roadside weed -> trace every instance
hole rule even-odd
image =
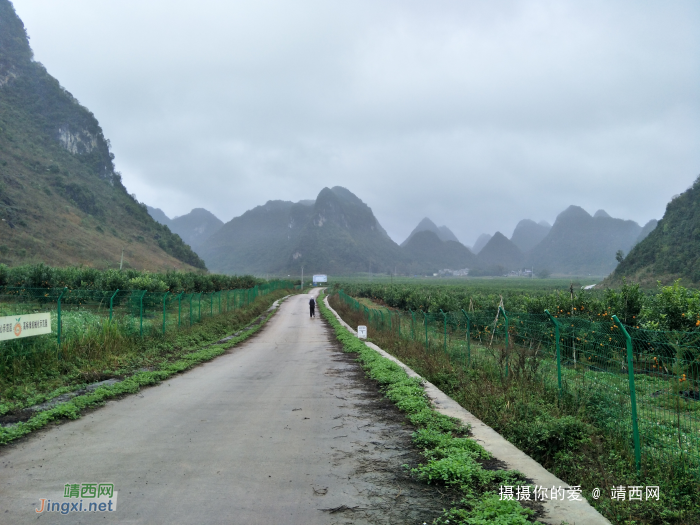
[[[410,378],[400,366],[371,349],[345,329],[323,303],[323,295],[319,295],[317,303],[321,313],[335,331],[336,337],[342,344],[344,351],[358,354],[358,360],[370,378],[377,380],[383,393],[401,410],[407,414],[407,418],[417,429],[413,436],[413,442],[421,450],[426,462],[411,470],[417,478],[427,483],[435,483],[460,489],[466,496],[459,508],[450,509],[434,523],[474,525],[487,524],[509,525],[532,524],[533,511],[523,508],[518,501],[502,501],[492,493],[499,483],[525,484],[524,478],[516,471],[485,470],[479,460],[490,458],[490,454],[474,441],[461,436],[470,430],[456,419],[446,416],[433,410],[418,378]]]

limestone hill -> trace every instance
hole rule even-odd
[[[476,241],[472,249],[473,253],[478,254],[486,245],[492,237],[490,234],[486,234],[484,233],[479,236]]]
[[[476,258],[477,266],[485,270],[492,270],[490,273],[498,275],[511,270],[520,269],[525,257],[522,252],[514,243],[499,232],[496,232],[478,254]]]
[[[607,281],[608,284],[618,284],[622,278],[648,285],[654,286],[657,280],[667,283],[679,278],[687,283],[700,284],[700,176],[689,189],[669,202],[663,217],[641,242],[633,248]]]
[[[467,268],[472,268],[475,262],[475,257],[469,249],[460,243],[452,240],[442,240],[432,231],[425,230],[414,233],[401,248],[411,262],[409,266],[412,273],[433,273],[439,270],[446,269],[457,270]]]
[[[342,274],[371,271],[375,272],[408,271],[408,261],[398,245],[392,241],[367,205],[344,187],[323,188],[311,206],[306,202],[270,201],[233,219],[205,241],[199,250],[212,270],[225,273],[286,274],[298,275],[303,264],[305,274],[317,273]]]
[[[432,231],[441,241],[450,241],[459,242],[457,238],[451,230],[445,225],[438,227],[433,221],[426,217],[427,218],[422,219],[407,238],[401,245],[403,247],[409,242],[416,233],[424,231]]]
[[[643,229],[634,221],[612,218],[603,212],[594,217],[578,206],[570,206],[558,216],[547,236],[528,254],[525,265],[535,267],[535,272],[544,269],[557,274],[605,276],[609,274],[617,264],[615,256],[618,250],[629,252]]]
[[[551,227],[546,223],[536,223],[533,221],[525,218],[518,223],[511,238],[511,240],[524,254],[530,251],[545,238],[551,229]]]
[[[115,170],[109,145],[94,115],[84,107],[52,77],[40,63],[34,61],[23,24],[9,0],[0,0],[0,220],[0,262],[11,264],[30,262],[44,262],[54,266],[80,264],[104,268],[119,266],[123,248],[126,267],[155,270],[204,268],[204,263],[179,237],[149,217],[145,207],[128,194]]]
[[[150,207],[147,207],[149,213],[156,221],[169,227],[172,232],[180,236],[184,242],[188,244],[196,252],[203,242],[222,227],[224,223],[213,214],[207,210],[202,208],[196,208],[187,214],[172,219],[168,218],[162,210]]]

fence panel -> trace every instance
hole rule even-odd
[[[0,368],[14,359],[21,358],[44,352],[51,352],[60,358],[62,352],[68,351],[71,344],[90,336],[95,336],[110,330],[118,330],[124,337],[151,337],[171,331],[190,327],[204,319],[247,306],[258,297],[280,289],[293,289],[294,285],[287,281],[273,281],[247,289],[223,290],[215,292],[193,293],[149,292],[145,290],[98,290],[55,288],[0,287],[0,317],[20,316],[47,311],[51,316],[51,334],[0,341]]]
[[[566,315],[562,312],[535,314],[506,312],[502,309],[432,313],[419,311],[404,312],[382,308],[370,308],[339,290],[339,298],[352,309],[363,314],[373,330],[392,330],[403,338],[420,342],[427,352],[444,352],[454,364],[470,367],[493,366],[500,370],[504,381],[530,359],[538,359],[541,379],[559,394],[583,402],[605,431],[627,442],[636,459],[638,469],[645,462],[671,461],[680,468],[689,470],[700,477],[700,331],[684,332],[663,332],[622,325],[616,318],[594,322],[589,319]]]

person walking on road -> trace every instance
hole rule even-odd
[[[310,298],[309,303],[310,313],[310,317],[315,317],[315,303],[314,298]]]

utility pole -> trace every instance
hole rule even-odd
[[[122,270],[123,262],[124,249],[122,249],[121,259],[120,264],[120,269],[119,267],[120,272]]]
[[[302,264],[301,269],[301,281],[300,290],[303,291],[303,273],[304,267]]]

